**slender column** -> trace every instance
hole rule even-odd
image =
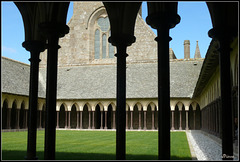
[[[28,127],[27,125],[28,119],[27,121],[28,117],[28,110],[25,110],[25,126],[23,127],[27,128]]]
[[[7,120],[8,118],[7,123],[7,129],[11,129],[11,108],[8,108],[7,114],[8,116]]]
[[[94,116],[94,112],[96,111],[92,111],[92,129],[95,129],[95,125],[94,118],[95,120]]]
[[[180,130],[182,130],[182,118],[181,120],[182,116],[182,111],[179,110],[179,115],[180,119],[179,117],[180,123],[179,131]]]
[[[128,111],[126,111],[126,129],[128,129]]]
[[[127,47],[128,46],[122,45],[117,45],[117,54],[114,55],[117,57],[117,105],[116,114],[117,112],[116,121],[116,159],[119,160],[125,160],[126,158],[126,57],[129,55],[126,53]]]
[[[36,141],[37,121],[37,116],[38,96],[38,80],[39,66],[39,62],[41,61],[39,58],[40,52],[44,51],[45,47],[44,48],[45,44],[43,42],[37,41],[26,41],[21,45],[28,51],[30,51],[30,60],[29,58],[30,64],[30,76],[29,95],[29,106],[28,125],[28,138],[27,151],[27,155],[24,159],[31,160],[35,160],[39,158],[37,157],[36,156]]]
[[[103,111],[101,111],[101,124],[100,129],[103,129]]]
[[[130,111],[131,115],[131,125],[130,129],[133,129],[133,111]]]
[[[82,111],[80,111],[80,129],[84,128],[82,126],[83,120]]]
[[[115,111],[113,111],[113,129],[116,129],[115,124],[116,123],[115,118]]]
[[[105,111],[105,125],[104,129],[107,129],[107,111]]]
[[[152,111],[152,129],[153,131],[155,129],[154,124],[155,126],[154,115],[154,111]]]
[[[138,128],[140,131],[141,127],[141,111],[139,111],[139,128]]]
[[[188,110],[184,111],[186,112],[186,126],[185,130],[188,130],[189,129],[188,124]]]
[[[20,109],[16,109],[16,127],[15,125],[16,129],[20,129],[19,124],[20,113]]]
[[[68,111],[68,127],[70,130],[71,126],[71,111]]]
[[[69,127],[68,126],[67,122],[68,124],[67,120],[68,122],[67,118],[68,120],[68,114],[67,116],[68,112],[69,111],[65,111],[65,128]]]
[[[158,115],[158,159],[161,160],[165,159],[170,159],[170,106],[170,79],[169,70],[170,72],[169,65],[169,41],[171,40],[169,36],[169,28],[165,25],[159,25],[158,29],[157,30],[157,36],[155,39],[158,43],[158,106],[159,110]]]
[[[88,129],[91,129],[91,111],[87,111],[89,112],[89,124]]]
[[[197,110],[193,110],[193,118],[194,126],[193,128],[195,131],[196,127],[196,123],[195,112]]]
[[[59,128],[59,111],[57,111],[57,128]]]
[[[42,111],[40,109],[39,114],[39,128],[42,128],[41,122],[43,121],[41,121],[42,115]]]
[[[144,130],[146,130],[147,129],[146,124],[146,111],[144,111]]]
[[[77,129],[79,129],[79,111],[77,111]]]
[[[172,126],[171,130],[174,130],[174,111],[172,111]]]

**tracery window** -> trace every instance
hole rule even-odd
[[[114,58],[114,53],[115,51],[114,46],[110,45],[112,44],[108,42],[108,38],[110,37],[110,24],[109,20],[107,16],[103,17],[99,17],[95,23],[95,27],[94,42],[94,58],[97,59]]]

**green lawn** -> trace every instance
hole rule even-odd
[[[116,148],[116,131],[86,131],[56,130],[56,160],[115,160]],[[126,160],[158,160],[158,131],[126,131]],[[27,132],[2,132],[2,160],[24,160],[24,156],[26,156],[27,144]],[[171,160],[191,160],[191,156],[185,132],[171,132]],[[44,131],[37,131],[37,155],[39,160],[43,160],[44,154]]]

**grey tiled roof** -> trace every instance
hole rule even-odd
[[[89,65],[83,66],[64,67],[58,68],[58,76],[57,99],[93,99],[116,98],[116,65]],[[139,63],[137,64],[127,64],[127,85],[126,83],[127,98],[157,98],[157,63]],[[202,64],[203,59],[199,59],[195,60],[189,60],[187,61],[181,60],[170,61],[170,97],[192,97],[193,92],[197,81]],[[29,65],[28,65],[2,58],[2,92],[24,95],[28,95],[29,83]],[[39,72],[39,97],[45,97],[46,81],[46,69],[41,68]]]
[[[13,60],[5,57],[1,57],[1,78],[2,92],[7,93],[19,95],[29,96],[29,91],[30,71],[30,65]],[[39,83],[39,88],[38,86],[39,92],[39,97],[44,98],[45,98],[45,90],[42,86],[46,83],[40,82]]]
[[[95,65],[91,66],[66,67],[58,68],[58,82],[57,99],[89,99],[112,98],[116,98],[116,65]],[[127,98],[157,98],[157,63],[143,63],[141,64],[127,64],[127,78],[126,91]],[[182,61],[174,61],[170,62],[170,97],[192,97],[193,91],[195,87],[202,64],[203,59],[198,60]],[[41,70],[41,74],[46,74],[45,68]]]

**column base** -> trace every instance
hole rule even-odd
[[[26,160],[38,160],[38,157],[37,156],[35,157],[30,158],[26,156],[23,158]]]
[[[172,126],[171,130],[175,130],[174,126],[173,128]]]

